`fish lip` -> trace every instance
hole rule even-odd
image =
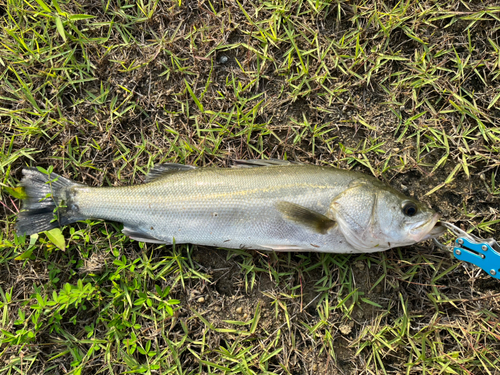
[[[428,234],[427,238],[431,238],[438,237],[442,235],[446,232],[447,228],[439,222],[437,222]]]
[[[441,216],[440,214],[436,213],[429,220],[418,226],[410,230],[410,235],[415,242],[420,242],[420,241],[436,237],[438,237],[443,234],[446,230],[446,228],[438,223],[437,223]]]

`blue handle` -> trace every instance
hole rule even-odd
[[[480,243],[469,240],[467,238],[461,237],[456,240],[457,246],[454,247],[453,252],[454,256],[459,260],[471,263],[481,268],[491,276],[497,279],[500,279],[500,253],[495,250],[486,242]]]

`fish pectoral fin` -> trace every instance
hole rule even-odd
[[[158,239],[140,230],[140,229],[124,226],[122,233],[128,236],[132,239],[141,242],[145,242],[159,244],[166,244],[167,242]]]
[[[257,167],[272,166],[283,165],[298,164],[300,163],[284,160],[271,158],[266,160],[260,159],[238,160],[234,160],[233,168],[248,168]]]
[[[175,173],[187,171],[194,169],[196,169],[196,167],[188,165],[179,164],[173,163],[163,163],[165,164],[160,164],[152,168],[146,176],[145,182],[148,183]]]
[[[284,219],[306,227],[320,234],[326,234],[329,230],[335,226],[336,222],[324,215],[302,206],[289,202],[281,201],[276,204],[278,211],[282,214]]]

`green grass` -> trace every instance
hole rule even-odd
[[[310,374],[314,373],[497,374],[499,366],[499,283],[476,268],[464,266],[429,243],[369,255],[351,256],[327,254],[243,252],[192,246],[153,246],[132,241],[121,234],[119,224],[88,221],[63,229],[65,251],[61,251],[59,234],[16,238],[14,224],[20,201],[7,195],[18,184],[23,166],[40,166],[93,186],[142,183],[149,168],[163,162],[227,166],[236,158],[281,158],[364,171],[439,209],[448,220],[483,237],[498,236],[500,197],[500,8],[494,2],[400,1],[335,2],[310,0],[248,2],[137,1],[81,2],[38,0],[0,0],[0,126],[1,229],[0,240],[0,373],[93,374],[99,373],[192,374]]]

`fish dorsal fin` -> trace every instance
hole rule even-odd
[[[266,160],[262,159],[237,160],[234,160],[234,164],[233,167],[238,168],[250,168],[254,167],[273,166],[281,165],[300,164],[300,163],[295,162],[286,160],[276,159],[271,158]]]
[[[289,202],[281,201],[276,204],[276,207],[282,215],[284,219],[306,227],[318,233],[325,234],[333,227],[335,226],[336,222],[324,215],[299,205]]]
[[[146,176],[145,182],[148,183],[175,173],[191,170],[197,167],[187,165],[172,163],[163,163],[165,164],[160,164],[152,168]]]

